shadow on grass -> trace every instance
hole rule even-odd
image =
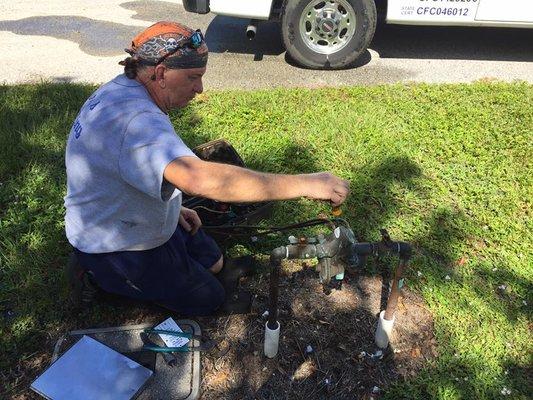
[[[9,319],[0,320],[2,335],[2,353],[0,369],[13,368],[13,361],[33,352],[48,338],[47,325],[60,325],[65,311],[63,289],[59,272],[68,250],[62,227],[62,200],[65,184],[64,159],[64,143],[73,118],[79,107],[94,88],[77,86],[40,84],[33,86],[10,87],[0,86],[0,112],[2,116],[2,125],[0,129],[0,157],[2,161],[0,169],[0,218],[2,222],[0,233],[0,280],[1,284],[0,297],[4,314],[10,315]]]
[[[444,296],[443,301],[435,297],[430,301],[443,303],[438,307],[449,307],[450,302],[457,311],[457,317],[470,327],[466,331],[471,335],[463,338],[455,332],[453,327],[442,323],[437,332],[438,341],[441,345],[439,358],[421,373],[419,377],[403,384],[394,385],[385,396],[390,399],[448,398],[481,399],[492,399],[501,398],[504,386],[510,389],[516,398],[527,399],[527,393],[531,393],[531,368],[512,363],[505,367],[508,371],[497,376],[490,376],[486,371],[494,367],[491,352],[494,325],[488,330],[480,330],[478,323],[490,324],[489,320],[482,320],[488,315],[500,315],[512,322],[519,314],[524,315],[524,310],[520,311],[509,301],[509,296],[503,296],[495,291],[495,285],[486,281],[486,272],[480,269],[474,270],[471,277],[469,272],[462,272],[464,256],[472,239],[473,223],[465,214],[459,211],[442,207],[433,211],[427,219],[425,232],[412,240],[416,250],[411,268],[413,277],[415,268],[423,271],[423,277],[415,285],[421,289],[425,286],[431,288],[431,293],[439,292],[438,296]],[[511,273],[506,272],[503,279],[511,285],[531,287],[531,284]],[[460,292],[463,287],[471,288],[475,295],[468,299]],[[476,310],[476,304],[482,304],[489,309],[479,316],[480,320],[476,320],[475,316],[482,311]],[[487,294],[491,290],[495,295],[487,300]],[[464,351],[467,347],[474,350],[470,353]],[[462,319],[465,314],[471,318]]]
[[[64,143],[70,129],[69,118],[73,118],[83,103],[95,88],[90,86],[73,86],[66,84],[42,84],[30,86],[0,86],[0,110],[2,117],[0,156],[2,160],[0,167],[0,181],[4,181],[8,177],[20,175],[24,168],[33,163],[43,165],[52,172],[50,176],[64,176],[64,169],[62,164]]]
[[[65,192],[64,147],[69,129],[78,110],[94,88],[81,86],[43,84],[30,87],[1,87],[0,100],[4,122],[1,139],[2,158],[6,160],[2,173],[1,201],[3,225],[1,234],[2,260],[2,287],[0,299],[4,311],[9,311],[12,317],[2,320],[2,369],[8,371],[5,390],[11,392],[21,390],[13,382],[16,378],[17,371],[23,370],[28,380],[34,377],[45,367],[40,363],[27,362],[36,352],[41,356],[48,353],[56,339],[47,329],[63,331],[84,326],[116,325],[120,317],[128,319],[128,310],[101,305],[90,311],[79,313],[67,306],[67,295],[62,276],[62,268],[71,249],[64,236],[63,225],[63,197]],[[300,172],[316,171],[315,157],[302,145],[292,144],[284,149],[281,159],[286,168]],[[193,113],[188,114],[191,129],[183,131],[184,138],[188,138],[194,145],[207,141],[211,137],[199,135],[194,129],[201,119]],[[313,214],[313,205],[308,203],[305,207],[298,206],[297,215]],[[279,213],[278,217],[291,224],[296,218],[287,211]],[[252,164],[258,168],[272,166],[269,162],[255,159]],[[14,359],[21,360],[14,368],[12,363]],[[46,357],[40,357],[46,364]]]
[[[357,239],[363,241],[375,235],[382,227],[387,228],[388,220],[401,208],[405,205],[402,198],[394,194],[391,186],[397,184],[408,191],[419,192],[423,190],[418,184],[421,177],[421,171],[419,166],[407,156],[391,156],[378,161],[375,165],[369,165],[361,167],[353,172],[354,179],[351,183],[351,189],[352,193],[349,202],[350,217]]]
[[[50,223],[50,219],[56,218],[62,221],[62,198],[65,184],[64,161],[64,145],[70,125],[83,101],[91,94],[92,88],[63,85],[39,85],[28,91],[22,105],[12,104],[7,98],[18,95],[8,88],[2,93],[6,132],[7,143],[1,148],[11,148],[13,152],[4,154],[9,161],[1,178],[10,182],[1,188],[9,193],[2,197],[5,214],[12,221],[2,233],[2,244],[9,259],[9,268],[3,273],[2,282],[10,282],[2,289],[1,299],[13,308],[15,317],[4,325],[8,334],[4,339],[7,349],[2,360],[30,358],[32,353],[50,349],[55,338],[39,327],[47,326],[64,331],[82,326],[94,326],[117,325],[117,320],[130,319],[135,310],[129,312],[127,306],[102,304],[90,311],[78,313],[66,306],[66,292],[61,276],[61,270],[70,248],[64,237],[62,222]],[[398,204],[391,198],[385,196],[389,183],[411,177],[419,172],[408,159],[397,159],[384,160],[360,187],[360,191],[385,198],[381,208],[368,210],[372,217],[364,227],[381,226],[387,215],[394,213]],[[316,158],[305,146],[290,144],[284,148],[280,160],[289,171],[312,172],[318,170]],[[288,224],[302,216],[315,217],[315,203],[298,204],[292,202],[277,212],[276,218]],[[188,119],[188,128],[180,133],[193,146],[212,139],[207,135],[198,135],[197,128],[201,120],[192,110],[177,115]],[[290,391],[285,382],[272,378],[259,389],[258,395],[264,398],[279,385]],[[339,366],[321,374],[320,378],[328,376],[342,388],[343,380],[347,378]],[[375,317],[361,309],[359,313],[332,313],[333,318],[362,318],[369,320]],[[30,167],[47,178],[44,186],[37,188],[31,187]],[[36,232],[42,233],[39,244],[14,239]],[[42,197],[44,207],[30,211],[28,207],[35,195]],[[269,160],[254,159],[252,163],[256,169],[273,167]],[[18,364],[30,376],[34,376],[44,367],[40,365],[30,367]],[[259,246],[264,252],[280,244],[275,240]],[[20,202],[9,205],[8,196],[19,196]],[[317,395],[331,389],[325,386],[318,389]],[[316,390],[313,382],[304,392]],[[332,334],[331,340],[338,341],[339,337]],[[326,349],[330,346],[329,342],[321,344]],[[248,251],[256,251],[257,247],[250,247]],[[360,204],[365,198],[354,200]],[[44,213],[46,222],[40,221]],[[394,169],[399,164],[402,171]],[[305,325],[305,318],[298,322]],[[14,214],[22,217],[14,220]],[[295,321],[287,319],[287,325]],[[43,190],[40,194],[33,189]]]
[[[0,171],[0,214],[2,221],[0,236],[0,302],[4,316],[0,323],[2,351],[0,369],[5,377],[4,390],[10,394],[24,390],[17,381],[26,384],[43,369],[57,333],[88,326],[116,325],[144,314],[142,309],[133,310],[102,304],[87,312],[77,313],[66,305],[66,292],[61,276],[61,270],[70,249],[64,236],[62,199],[65,183],[63,151],[69,128],[79,108],[94,88],[82,86],[44,84],[30,87],[0,87],[0,110],[3,122],[0,131],[0,157],[3,161]],[[405,384],[394,385],[386,394],[388,398],[436,398],[450,395],[460,398],[499,398],[501,387],[505,385],[518,394],[531,392],[531,369],[510,361],[504,363],[511,373],[508,378],[498,377],[491,382],[480,375],[485,367],[481,359],[454,357],[448,350],[461,345],[459,339],[443,324],[438,333],[441,344],[447,342],[446,351],[417,378]],[[407,155],[385,158],[352,173],[352,195],[345,209],[345,218],[350,220],[359,239],[367,240],[372,237],[406,206],[392,188],[397,185],[410,192],[423,194],[421,168]],[[471,239],[472,223],[461,211],[447,209],[444,205],[427,216],[420,234],[413,238],[393,238],[412,242],[416,249],[412,270],[420,268],[433,289],[450,294],[444,275],[454,275],[453,268]],[[286,147],[280,161],[296,172],[310,172],[317,169],[317,157],[303,146],[294,143]],[[304,216],[315,217],[315,206],[311,203],[298,204],[289,202],[276,210],[275,220],[291,223]],[[295,392],[302,388],[288,382],[282,374],[265,379],[252,395],[261,398],[274,398],[277,386]],[[187,114],[190,128],[182,132],[183,137],[194,146],[213,138],[206,134],[197,134],[202,118],[191,111]],[[502,271],[494,275],[494,283],[503,281],[531,294],[531,284],[512,273]],[[496,296],[486,306],[512,320],[524,313],[510,305],[502,312],[500,299]],[[376,318],[372,313],[336,311],[332,309],[329,319],[334,320],[349,320],[356,315],[368,319]],[[482,283],[492,276],[488,270],[474,271],[474,277],[482,282],[474,288],[478,301],[485,302]],[[341,398],[352,393],[332,392],[315,381],[315,397]],[[330,376],[339,383],[352,378],[346,377],[341,367],[335,366],[330,372],[317,374],[318,380]],[[327,351],[335,352],[341,335],[332,328],[334,334],[320,345]],[[252,164],[256,169],[269,168],[272,164],[266,159],[253,159]],[[290,313],[283,317],[286,324],[308,322]],[[254,389],[251,377],[244,376],[243,385]],[[258,247],[266,253],[275,244],[270,242]],[[461,311],[471,312],[470,305],[459,305]],[[227,399],[233,393],[229,390],[219,395]],[[355,344],[345,352],[358,352]],[[284,361],[281,356],[277,361],[283,370]],[[314,390],[308,385],[300,394]],[[457,272],[457,282],[462,283],[462,275]],[[249,252],[258,250],[250,245]],[[37,363],[35,354],[43,360]]]

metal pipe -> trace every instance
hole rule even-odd
[[[407,265],[407,260],[401,259],[400,263],[396,269],[391,290],[384,315],[384,319],[389,321],[393,319],[394,315],[401,292],[402,283],[402,279],[404,270]]]
[[[312,258],[316,257],[317,250],[315,245],[305,244],[301,245],[296,245],[282,246],[275,249],[271,252],[270,259],[270,264],[271,268],[270,275],[270,297],[268,325],[269,329],[276,329],[277,324],[279,289],[279,279],[281,267],[281,263],[283,259],[297,259]]]
[[[275,249],[271,252],[270,261],[271,268],[270,275],[270,291],[269,318],[265,325],[264,350],[265,357],[274,358],[278,353],[280,328],[280,324],[277,320],[278,312],[279,279],[281,267],[281,262],[289,253],[288,247],[283,246]]]
[[[252,19],[246,29],[246,36],[249,40],[253,40],[255,38],[257,31],[257,22],[259,21]]]
[[[269,309],[268,328],[274,330],[276,329],[278,325],[277,321],[278,309],[279,285],[279,278],[281,267],[281,261],[287,256],[288,252],[287,247],[283,246],[275,249],[271,252],[270,261],[271,268],[270,275],[270,292],[269,301],[270,299]]]

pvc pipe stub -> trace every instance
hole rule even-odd
[[[392,320],[386,320],[384,317],[385,312],[384,310],[380,312],[378,324],[375,335],[375,342],[378,347],[384,349],[388,346],[390,339],[392,335],[393,326],[395,321],[395,314]]]
[[[268,326],[268,322],[265,323],[264,351],[265,356],[269,358],[273,358],[277,355],[279,346],[280,322],[276,321],[277,325],[276,329],[270,329]]]

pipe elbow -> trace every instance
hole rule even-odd
[[[281,260],[287,258],[287,248],[286,246],[282,246],[272,250],[270,257],[270,263],[273,264],[281,263]]]
[[[412,247],[409,243],[405,242],[399,242],[398,241],[400,250],[399,252],[399,256],[401,260],[407,261],[411,258],[412,254]]]

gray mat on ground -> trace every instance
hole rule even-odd
[[[161,353],[139,352],[143,344],[139,335],[144,329],[153,327],[152,324],[137,325],[73,331],[59,339],[55,346],[52,363],[85,334],[122,353],[154,371],[152,377],[136,398],[142,400],[155,399],[166,400],[193,400],[199,397],[200,377],[200,351],[193,352],[173,353],[176,357],[177,365],[171,367],[165,361]],[[190,320],[177,320],[176,322],[184,332],[201,335],[201,330],[197,322]],[[196,346],[200,344],[197,340],[189,340],[189,346]]]

